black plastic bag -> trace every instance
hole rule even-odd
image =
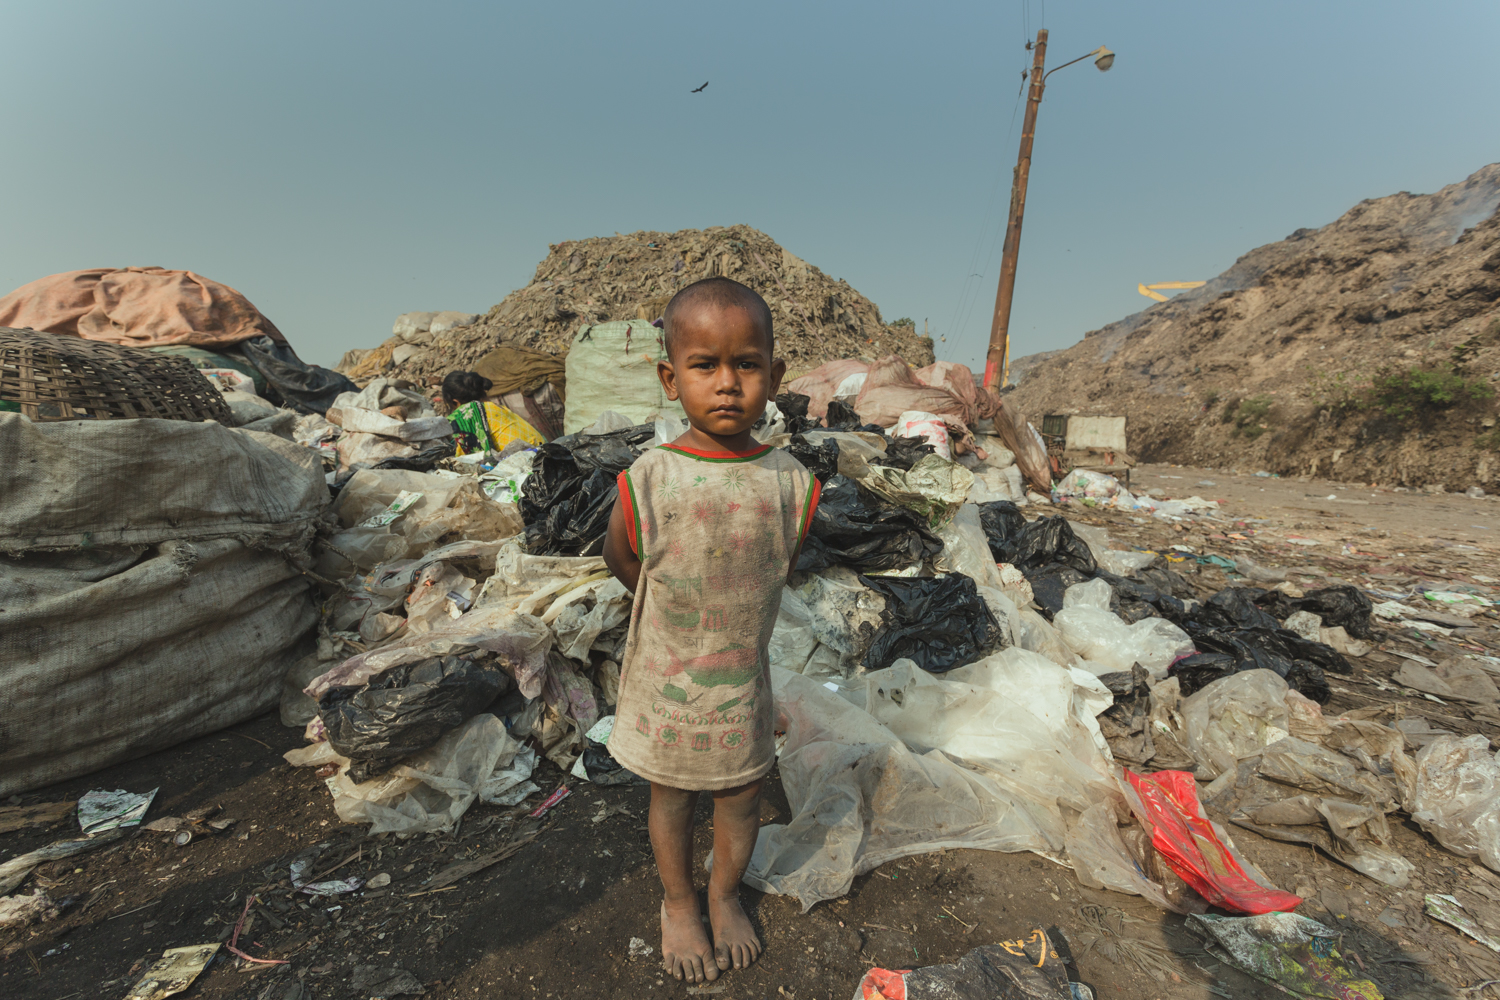
[[[830,439],[824,441],[821,445],[815,446],[800,433],[791,438],[786,450],[816,477],[820,483],[826,483],[838,474],[839,457],[840,451],[838,443]]]
[[[279,402],[300,412],[324,414],[340,393],[359,391],[359,387],[344,375],[328,369],[302,362],[288,344],[271,340],[270,336],[262,335],[239,342],[236,346],[243,355],[269,382],[266,398],[273,402]]]
[[[829,402],[824,422],[827,429],[841,431],[853,431],[862,427],[862,420],[852,406],[840,400],[834,399]]]
[[[1217,592],[1205,602],[1195,617],[1198,627],[1210,629],[1239,629],[1256,628],[1276,630],[1281,627],[1279,622],[1256,604],[1256,599],[1266,592],[1259,588],[1247,587],[1230,587]]]
[[[980,521],[992,553],[998,562],[1000,553],[1004,552],[1012,540],[1017,537],[1027,523],[1015,502],[1001,500],[979,504]]]
[[[1191,585],[1173,571],[1154,567],[1127,577],[1119,576],[1100,569],[1095,576],[1109,583],[1113,591],[1110,610],[1118,615],[1128,624],[1150,617],[1162,617],[1180,626],[1198,611],[1199,602],[1190,598],[1184,599],[1174,595],[1179,581],[1191,594]]]
[[[1183,695],[1191,694],[1221,677],[1251,669],[1271,669],[1307,697],[1322,704],[1332,697],[1322,663],[1335,663],[1339,655],[1328,646],[1319,651],[1311,648],[1322,644],[1310,643],[1293,633],[1282,630],[1252,628],[1233,630],[1208,630],[1191,635],[1200,653],[1178,661],[1169,668],[1169,674],[1179,677]],[[1222,654],[1230,659],[1212,658],[1206,654]]]
[[[934,557],[942,551],[942,543],[928,528],[924,520],[913,512],[877,496],[843,475],[835,475],[825,483],[797,564],[798,571],[813,571],[840,565],[862,572],[906,568]]]
[[[925,455],[935,454],[935,447],[921,438],[887,437],[885,454],[870,459],[870,463],[903,470],[908,470]]]
[[[1340,585],[1306,592],[1302,598],[1290,598],[1278,591],[1267,591],[1256,601],[1269,613],[1282,620],[1299,611],[1306,611],[1319,615],[1325,627],[1343,627],[1349,636],[1368,641],[1377,641],[1379,637],[1372,624],[1373,605],[1366,595],[1353,586]]]
[[[1041,609],[1045,618],[1050,621],[1056,613],[1063,608],[1065,591],[1071,586],[1088,581],[1092,577],[1071,566],[1061,563],[1053,563],[1045,566],[1028,568],[1023,573],[1032,589],[1035,602]],[[1112,608],[1118,603],[1113,597],[1111,602]]]
[[[818,427],[818,423],[807,415],[811,397],[800,393],[784,392],[775,397],[776,406],[784,421],[786,433],[795,435]]]
[[[957,573],[935,578],[860,577],[862,582],[886,598],[881,624],[862,662],[867,670],[885,669],[898,659],[909,658],[931,673],[939,673],[975,662],[1004,645],[1002,631],[987,603],[979,595],[973,578]]]
[[[585,735],[583,739],[585,745],[582,755],[583,768],[590,782],[601,785],[646,785],[648,781],[626,768],[613,758],[607,749],[607,745],[590,739]]]
[[[526,527],[526,550],[533,555],[596,555],[602,552],[604,537],[617,495],[616,479],[619,473],[629,467],[641,453],[641,447],[655,434],[653,425],[644,424],[600,435],[574,434],[539,447],[532,471],[522,489],[520,512]]]
[[[581,470],[586,472],[598,469],[617,475],[631,466],[642,453],[642,447],[655,436],[654,424],[643,424],[603,434],[576,434],[552,443],[566,448]]]
[[[395,469],[422,472],[431,471],[439,460],[452,456],[455,450],[453,438],[439,438],[422,444],[416,455],[387,458],[368,467],[376,469]]]
[[[407,757],[434,744],[443,735],[483,710],[510,684],[510,678],[487,653],[430,658],[387,670],[361,687],[331,688],[320,700],[319,711],[332,748],[358,765],[350,768],[350,776],[357,783],[382,772]]]
[[[522,517],[525,523],[526,551],[534,555],[592,556],[600,554],[618,492],[615,474],[597,469],[584,474],[580,472],[559,478],[557,488],[544,494],[541,488],[533,495],[528,495],[536,473],[529,477],[523,487]],[[543,499],[551,499],[550,506],[543,506]],[[532,519],[527,520],[529,506]]]
[[[1060,563],[1075,568],[1089,578],[1097,574],[1097,566],[1092,552],[1084,540],[1076,536],[1067,520],[1061,517],[1046,517],[1024,524],[1008,541],[1002,552],[994,553],[997,561],[1012,564],[1022,571],[1055,563]]]

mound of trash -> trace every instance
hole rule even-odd
[[[1299,229],[1284,240],[1255,249],[1206,284],[1090,333],[1072,348],[1016,361],[1012,368],[1023,373],[1012,397],[1025,413],[1128,415],[1131,452],[1144,461],[1247,468],[1395,485],[1489,486],[1500,474],[1493,433],[1496,417],[1494,383],[1500,364],[1500,166],[1493,164],[1431,195],[1398,194],[1362,202],[1322,229]]]
[[[391,338],[374,350],[348,352],[338,368],[359,380],[383,374],[425,385],[453,370],[469,370],[484,355],[502,343],[555,354],[567,350],[580,328],[609,321],[658,319],[673,294],[693,281],[718,275],[730,277],[756,290],[771,306],[775,319],[779,353],[795,374],[834,359],[899,354],[919,367],[934,361],[932,341],[908,325],[892,326],[883,321],[877,306],[842,279],[833,279],[750,226],[739,225],[667,233],[646,231],[553,244],[528,285],[513,292],[481,318],[456,313],[410,314],[397,321]]]

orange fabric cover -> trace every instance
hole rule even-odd
[[[94,268],[57,274],[26,284],[0,299],[0,327],[23,327],[125,346],[145,348],[177,344],[209,349],[227,347],[263,334],[284,343],[282,333],[237,290],[189,271],[166,270],[158,267]]]

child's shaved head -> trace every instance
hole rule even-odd
[[[742,308],[765,336],[768,357],[774,356],[774,339],[771,310],[763,298],[749,287],[726,277],[711,277],[694,283],[677,292],[668,303],[663,316],[663,344],[668,358],[672,358],[674,317],[696,307],[727,308]]]

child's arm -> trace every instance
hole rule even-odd
[[[631,548],[628,537],[628,528],[625,517],[624,505],[617,500],[612,512],[608,526],[603,551],[603,558],[611,573],[625,585],[632,593],[636,591],[642,566],[641,560]]]

